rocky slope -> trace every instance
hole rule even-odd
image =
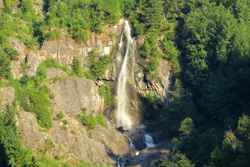
[[[59,159],[65,159],[70,162],[76,162],[80,160],[90,161],[99,164],[105,164],[116,165],[115,155],[124,155],[129,153],[129,143],[127,138],[118,131],[115,127],[113,118],[107,122],[106,126],[98,126],[91,130],[81,124],[76,116],[83,110],[90,114],[96,115],[104,113],[107,109],[104,105],[104,99],[99,95],[98,88],[103,82],[108,81],[111,86],[115,87],[118,73],[122,58],[122,55],[117,55],[116,53],[123,25],[123,19],[118,25],[106,28],[102,34],[92,34],[90,40],[83,44],[78,43],[66,36],[54,41],[46,41],[40,49],[35,50],[31,50],[25,47],[21,42],[13,38],[11,44],[17,51],[19,55],[17,60],[13,61],[11,70],[14,78],[18,79],[25,75],[30,76],[35,76],[39,66],[45,59],[54,59],[61,64],[70,68],[73,60],[75,56],[80,57],[80,64],[85,64],[90,52],[94,50],[97,51],[99,56],[113,55],[113,61],[106,71],[105,77],[100,80],[96,81],[91,80],[80,77],[72,76],[61,70],[56,68],[51,68],[47,69],[47,73],[48,87],[52,97],[53,119],[53,126],[49,130],[45,130],[40,127],[34,114],[26,111],[20,107],[18,108],[17,125],[21,132],[22,141],[24,145],[36,152],[42,152]],[[147,80],[140,63],[142,63],[137,52],[140,45],[136,43],[134,56],[130,58],[129,85],[130,107],[130,113],[137,127],[142,122],[140,114],[141,106],[140,97],[145,97],[148,93],[153,91],[156,94],[164,101],[167,96],[167,92],[170,80],[170,67],[166,61],[162,61],[159,67],[157,75],[154,80]],[[0,89],[1,103],[1,109],[12,103],[15,98],[15,90],[11,87],[4,87]],[[57,115],[61,113],[64,115],[63,119],[58,119]],[[107,108],[114,112],[113,107]],[[27,65],[23,67],[24,62]]]

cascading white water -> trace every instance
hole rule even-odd
[[[144,137],[144,141],[147,148],[151,148],[155,147],[154,141],[152,136],[148,134],[145,134]]]
[[[125,20],[124,24],[124,28],[123,32],[119,46],[119,51],[120,53],[122,48],[123,49],[124,42],[123,41],[123,37],[127,37],[126,38],[125,55],[122,63],[121,68],[118,79],[117,94],[117,106],[116,117],[117,125],[118,127],[122,127],[125,130],[130,130],[133,124],[131,119],[129,115],[127,110],[128,108],[128,97],[126,88],[127,86],[128,69],[127,68],[128,64],[129,56],[133,47],[133,40],[131,34],[131,29],[129,24],[127,20]]]

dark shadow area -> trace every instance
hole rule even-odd
[[[10,167],[8,163],[8,158],[5,152],[4,146],[1,144],[0,145],[0,167]]]
[[[46,16],[49,10],[50,4],[49,0],[43,0],[43,11],[45,16]]]

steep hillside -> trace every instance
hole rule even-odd
[[[0,0],[0,167],[198,167],[248,167],[250,147],[249,78],[250,28],[250,2],[246,0],[130,0]]]

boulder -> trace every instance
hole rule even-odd
[[[50,89],[54,96],[53,100],[54,106],[54,112],[57,113],[62,111],[63,112],[70,115],[77,115],[83,110],[90,113],[96,113],[102,111],[103,107],[103,99],[99,96],[98,89],[94,82],[93,81],[81,78],[76,78],[70,77],[60,80],[56,81],[56,82],[49,86]]]
[[[22,77],[23,75],[22,65],[25,61],[26,53],[26,48],[24,44],[19,40],[15,38],[11,38],[10,41],[12,47],[17,51],[18,55],[18,59],[11,62],[11,72],[14,78],[18,79]]]
[[[18,114],[18,127],[21,131],[21,135],[23,144],[28,147],[33,148],[31,149],[35,150],[39,149],[44,145],[46,137],[45,133],[41,132],[39,129],[39,124],[38,126],[37,120],[34,114],[29,112],[21,111]]]
[[[4,7],[3,0],[0,0],[0,8],[3,8]]]
[[[51,138],[54,142],[56,145],[60,145],[63,146],[68,155],[73,154],[75,158],[79,160],[83,160],[92,162],[97,163],[108,164],[112,164],[114,163],[109,155],[107,154],[105,145],[93,139],[89,138],[87,131],[78,121],[73,118],[69,117],[67,119],[68,125],[67,129],[63,128],[62,127],[59,122],[55,122],[53,127],[50,132],[51,136]],[[57,154],[57,152],[54,153]]]
[[[171,81],[171,66],[168,61],[164,60],[161,60],[156,72],[154,78],[150,78],[148,75],[143,73],[143,70],[139,64],[138,64],[136,69],[135,72],[135,76],[136,86],[139,93],[144,96],[148,93],[146,92],[152,91],[156,93],[161,99],[164,103],[168,95],[168,92]]]
[[[19,111],[17,125],[20,130],[23,144],[34,151],[40,151],[45,153],[54,157],[62,158],[66,156],[68,160],[82,160],[92,162],[98,164],[106,164],[113,165],[116,163],[108,153],[109,150],[116,154],[126,154],[128,150],[128,144],[125,138],[115,129],[109,125],[108,127],[99,127],[89,132],[79,121],[72,117],[66,115],[62,120],[53,120],[53,127],[49,131],[45,131],[40,129],[35,116],[33,113],[23,111]],[[62,125],[62,121],[67,123],[67,127]]]
[[[116,155],[123,155],[128,153],[129,151],[128,139],[126,138],[119,132],[109,124],[108,123],[107,127],[98,126],[94,129],[89,132],[91,137],[92,138],[97,141],[104,144],[106,146]]]
[[[48,68],[47,71],[47,79],[61,78],[65,78],[67,75],[67,73],[60,69],[56,68]]]
[[[50,41],[45,41],[40,51],[40,56],[45,57],[56,59],[59,63],[67,65],[69,65],[71,64],[74,57],[75,56],[80,56],[81,52],[81,50],[80,45],[76,43],[73,39],[65,37],[62,38],[62,39]]]
[[[36,75],[37,70],[40,64],[43,60],[42,57],[40,57],[34,53],[30,52],[26,55],[26,59],[25,57],[26,61],[27,67],[25,70],[25,73],[26,75],[31,77]]]
[[[2,111],[6,110],[6,108],[7,106],[12,104],[14,102],[15,98],[15,91],[13,87],[4,87],[0,88],[0,111]]]

